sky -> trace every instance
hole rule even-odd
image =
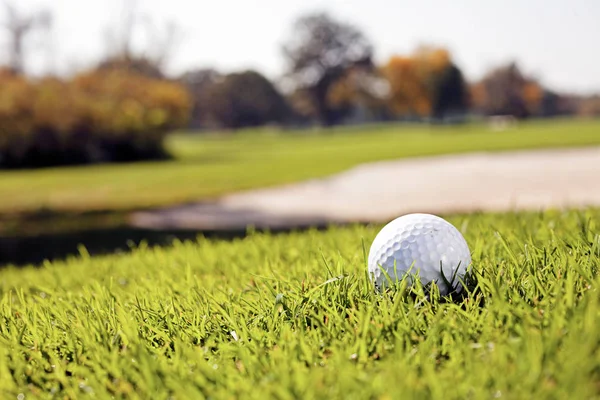
[[[394,54],[408,54],[420,45],[443,46],[451,52],[454,60],[469,80],[477,80],[491,68],[513,60],[517,62],[524,72],[540,79],[543,84],[555,90],[580,94],[600,93],[600,0],[412,0],[199,0],[137,0],[137,11],[159,26],[173,20],[180,29],[179,39],[171,50],[167,71],[173,75],[190,69],[211,67],[226,72],[252,68],[276,80],[284,71],[286,66],[281,47],[292,33],[293,21],[303,14],[325,11],[340,21],[353,24],[360,28],[375,46],[377,62],[383,63]],[[67,74],[89,66],[104,54],[107,48],[107,32],[116,32],[121,25],[127,0],[9,0],[24,14],[46,7],[52,11],[54,18],[52,31],[31,38],[26,68],[32,74],[42,74],[46,71]],[[148,43],[141,27],[136,31],[136,45],[144,49]],[[0,32],[1,56],[6,57],[6,33]],[[6,19],[5,9],[0,8],[0,22]]]

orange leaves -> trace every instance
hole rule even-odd
[[[352,104],[358,95],[356,88],[356,85],[353,85],[351,80],[347,75],[333,83],[327,94],[327,101],[330,106],[334,108],[341,108],[349,106]]]
[[[34,93],[34,87],[27,81],[24,78],[7,73],[2,73],[0,76],[0,140],[0,147],[5,140],[10,132],[16,132],[20,134],[24,134],[31,130],[31,99]]]
[[[429,73],[442,73],[451,63],[450,53],[446,49],[424,46],[418,48],[413,54],[413,58],[418,66],[426,72]]]
[[[469,94],[471,106],[474,110],[482,110],[488,101],[488,93],[486,89],[484,83],[479,82],[469,86]]]
[[[387,79],[390,85],[390,104],[393,111],[398,114],[412,114],[425,115],[422,113],[427,111],[426,89],[424,86],[414,59],[409,57],[393,56],[382,69],[382,73]]]
[[[180,127],[186,123],[191,110],[191,97],[185,88],[175,83],[147,77],[123,70],[100,70],[86,73],[67,81],[51,78],[35,81],[19,76],[0,71],[0,160],[13,165],[29,163],[28,159],[42,153],[50,160],[61,158],[60,154],[86,159],[90,146],[99,146],[117,139],[124,147],[129,141],[141,146],[158,148],[164,135],[168,130]],[[110,154],[103,157],[111,158]]]
[[[123,71],[97,71],[80,75],[69,81],[49,78],[36,82],[30,82],[21,77],[6,75],[0,75],[1,88],[0,93],[0,120],[5,128],[9,126],[12,133],[27,133],[28,130],[47,129],[61,133],[67,133],[82,126],[91,131],[97,131],[101,134],[115,131],[167,129],[180,126],[185,123],[191,108],[191,100],[187,90],[175,83],[153,79]],[[22,119],[27,121],[18,125],[24,129],[18,129],[14,124]]]
[[[450,54],[447,50],[439,48],[420,47],[411,56],[393,56],[382,68],[382,73],[390,83],[390,104],[395,113],[402,115],[411,115],[426,116],[431,114],[434,92],[435,81],[451,64]]]
[[[541,101],[543,97],[543,88],[536,82],[530,81],[525,84],[522,90],[522,95],[526,105],[530,113],[536,113],[540,105]]]
[[[186,121],[191,109],[191,97],[185,89],[177,84],[148,77],[117,69],[105,71],[96,71],[81,75],[75,78],[73,84],[75,88],[96,101],[95,111],[99,113],[106,113],[110,120],[114,121],[114,125],[104,128],[113,131],[167,129],[182,126]],[[97,115],[102,121],[104,117]]]

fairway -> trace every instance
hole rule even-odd
[[[582,211],[550,211],[538,213],[454,215],[446,218],[464,234],[472,252],[475,275],[465,296],[449,301],[426,297],[420,287],[376,295],[366,277],[365,252],[381,226],[360,226],[277,235],[255,234],[231,242],[204,240],[174,244],[171,248],[140,248],[127,255],[90,257],[85,254],[60,263],[46,264],[43,268],[7,269],[0,271],[0,393],[2,398],[107,398],[172,399],[197,398],[226,399],[236,398],[387,399],[433,398],[468,399],[591,399],[600,396],[600,337],[597,330],[600,313],[600,209]]]
[[[228,193],[329,175],[362,163],[380,160],[451,153],[591,145],[600,143],[600,121],[588,120],[551,120],[522,123],[519,127],[500,132],[492,131],[485,125],[447,126],[430,126],[402,125],[352,129],[348,128],[329,131],[300,131],[284,132],[267,130],[242,132],[229,135],[175,135],[168,141],[168,148],[176,157],[173,161],[112,165],[55,168],[29,171],[0,171],[0,214],[15,212],[26,213],[41,211],[74,212],[98,210],[121,211],[210,199]]]

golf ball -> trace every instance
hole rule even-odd
[[[375,238],[370,248],[368,260],[368,272],[377,289],[381,289],[391,281],[401,280],[407,273],[411,276],[418,274],[423,286],[434,281],[438,287],[441,295],[445,295],[454,290],[459,293],[462,289],[460,282],[471,263],[471,255],[466,241],[459,231],[451,224],[442,218],[431,214],[415,213],[398,217],[385,225]]]

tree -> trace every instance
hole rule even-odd
[[[42,10],[29,15],[23,15],[19,13],[15,6],[7,0],[5,0],[4,5],[6,10],[7,18],[2,24],[9,36],[9,67],[15,74],[20,74],[24,73],[25,43],[28,36],[37,30],[49,30],[52,24],[52,16],[48,10]]]
[[[426,83],[421,71],[417,65],[416,60],[411,57],[399,56],[393,56],[382,69],[382,73],[388,81],[390,86],[390,92],[389,96],[390,106],[395,113],[399,115],[418,116],[422,117],[430,114],[431,110],[431,104]]]
[[[330,105],[327,100],[330,89],[343,75],[348,68],[355,66],[372,67],[373,47],[364,34],[357,28],[349,24],[338,22],[325,13],[308,14],[300,18],[294,24],[292,37],[283,48],[284,55],[288,63],[289,70],[287,76],[295,90],[303,90],[308,93],[316,113],[316,118],[322,125],[333,125],[340,117]]]
[[[467,89],[461,70],[454,64],[448,51],[444,49],[426,46],[418,48],[408,56],[393,56],[382,69],[382,74],[387,78],[390,88],[389,100],[392,108],[397,114],[422,117],[430,116],[436,119],[443,119],[449,112],[464,113],[467,107]]]
[[[328,93],[328,103],[340,116],[344,116],[346,120],[353,120],[358,123],[388,120],[390,117],[389,107],[387,97],[389,90],[389,86],[386,79],[372,71],[366,71],[361,68],[349,68],[344,75],[333,84]]]
[[[99,62],[96,68],[101,71],[116,70],[126,70],[152,78],[159,79],[164,79],[165,76],[162,70],[158,65],[148,58],[132,55],[115,55]]]
[[[465,113],[468,107],[468,90],[461,70],[455,64],[451,63],[435,78],[432,99],[432,116],[436,119],[440,120],[450,113],[461,114]]]
[[[594,95],[596,96],[591,96],[583,98],[580,100],[578,109],[577,114],[584,117],[596,118],[600,117],[600,95]]]
[[[476,94],[473,98],[474,102],[474,108],[486,115],[511,115],[517,118],[526,118],[539,112],[539,108],[542,103],[544,91],[539,83],[523,74],[515,62],[498,67],[490,71],[472,90]]]
[[[211,86],[207,94],[211,100],[207,106],[207,110],[210,116],[222,126],[229,128],[236,128],[265,125],[271,123],[281,123],[288,117],[290,112],[289,107],[284,98],[267,78],[255,71],[248,71],[229,74],[217,83]]]
[[[211,93],[213,86],[217,84],[223,80],[224,76],[213,68],[191,70],[184,73],[179,79],[180,83],[187,88],[193,99],[193,106],[191,114],[190,126],[193,128],[208,128],[215,124],[211,119],[210,111],[212,102]]]

